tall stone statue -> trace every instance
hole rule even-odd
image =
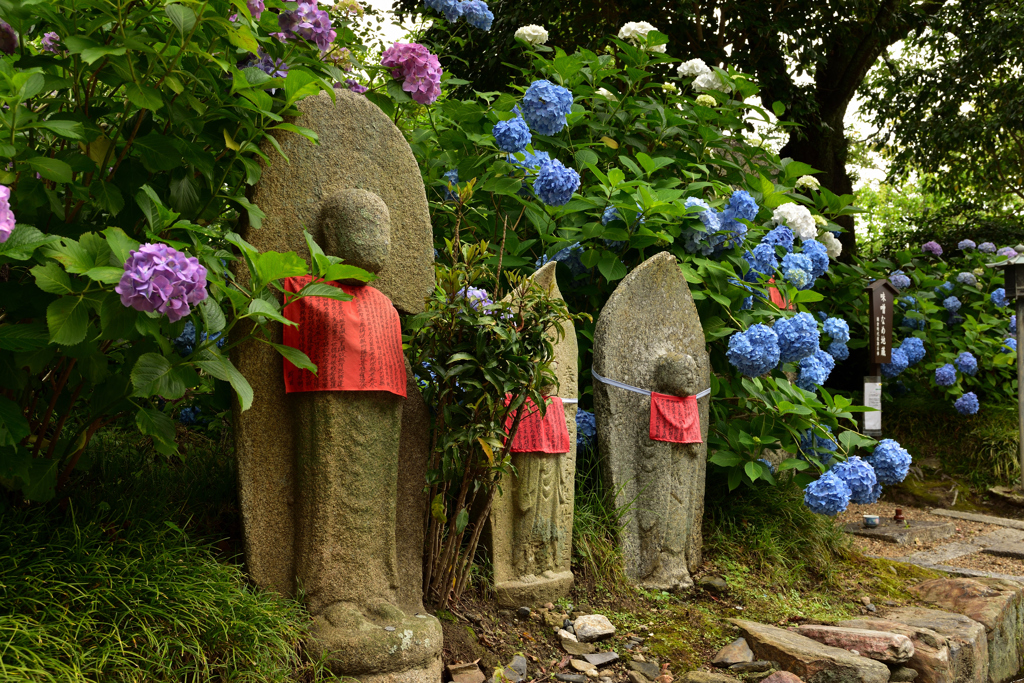
[[[569,437],[569,451],[562,454],[536,453],[512,453],[512,462],[515,472],[506,474],[501,484],[501,495],[495,499],[489,519],[495,593],[500,604],[515,607],[553,601],[568,594],[573,582],[571,562],[576,446],[576,403],[565,404],[565,416]],[[555,347],[554,371],[559,383],[557,397],[573,399],[577,398],[577,343],[572,322],[564,321],[565,336]],[[555,276],[555,262],[550,262],[533,275],[533,281],[548,291],[551,297],[561,299]],[[556,330],[549,332],[554,339]]]
[[[313,617],[311,649],[315,655],[326,652],[332,671],[370,683],[440,681],[441,628],[436,619],[421,612],[427,411],[399,349],[390,348],[386,371],[402,373],[406,397],[386,391],[303,391],[286,394],[282,359],[266,343],[250,342],[236,349],[235,363],[255,389],[251,410],[236,413],[235,428],[241,508],[249,573],[258,585],[288,595],[302,594]],[[289,163],[267,147],[274,164],[266,166],[252,200],[267,214],[262,228],[243,227],[242,237],[261,250],[292,251],[310,259],[302,233],[305,227],[326,252],[379,275],[370,288],[356,290],[375,296],[381,314],[396,323],[398,314],[420,312],[433,285],[431,226],[421,176],[408,144],[390,120],[363,96],[339,89],[334,103],[326,93],[300,103],[301,125],[318,132],[318,146],[290,132],[277,137]],[[284,335],[278,325],[270,341],[281,343]]]
[[[691,575],[701,564],[701,529],[705,480],[709,397],[697,399],[702,443],[672,443],[650,439],[651,397],[594,379],[594,397],[598,445],[604,479],[617,507],[633,506],[621,538],[627,575],[645,587],[670,592],[693,586]],[[674,256],[666,252],[647,260],[622,280],[601,312],[594,334],[594,374],[644,390],[677,396],[693,396],[710,387],[710,368],[703,330],[686,281]]]

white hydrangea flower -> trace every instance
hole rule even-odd
[[[794,234],[802,240],[813,239],[817,234],[817,227],[811,213],[805,206],[794,203],[786,203],[776,208],[773,214],[773,222],[777,225],[784,225],[790,228]]]
[[[628,22],[621,27],[618,33],[618,37],[622,40],[627,40],[635,44],[645,42],[650,31],[657,31],[656,27],[645,21],[640,22]],[[653,52],[665,53],[667,46],[664,44],[653,46],[648,49]]]
[[[692,87],[699,92],[706,92],[710,90],[715,90],[725,92],[727,87],[721,80],[717,73],[712,72],[704,74],[698,75],[692,83]]]
[[[695,77],[705,74],[712,73],[712,71],[701,59],[695,58],[681,64],[677,69],[677,73],[680,78]]]
[[[794,189],[799,190],[804,189],[817,191],[820,187],[820,183],[814,176],[804,175],[797,179]]]
[[[842,246],[838,238],[834,236],[831,232],[825,231],[819,240],[826,248],[829,258],[834,259],[838,258],[842,251]]]
[[[700,94],[696,99],[696,104],[707,107],[713,107],[717,106],[717,100],[712,96],[705,94]]]
[[[605,88],[601,87],[595,93],[595,95],[605,98],[611,101],[618,101],[614,94],[609,91]]]
[[[827,219],[823,216],[816,214],[813,217],[816,225],[820,227],[824,227],[828,225]]]
[[[675,84],[668,82],[662,83],[662,89],[668,92],[679,92],[679,88]]]
[[[522,40],[532,45],[545,45],[549,37],[548,31],[543,26],[537,25],[527,25],[519,28],[515,33],[515,38]]]
[[[764,143],[761,137],[757,135],[752,135],[747,138],[748,144],[755,147],[759,147]]]

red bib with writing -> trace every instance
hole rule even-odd
[[[693,396],[680,397],[651,392],[651,403],[649,437],[653,440],[677,443],[702,443],[697,397]]]
[[[521,408],[522,414],[510,451],[514,453],[537,453],[558,454],[569,453],[570,445],[563,402],[560,397],[547,397],[547,407],[543,417],[533,401],[528,398]],[[514,423],[515,411],[506,419],[505,430],[510,430]],[[510,400],[510,396],[506,396],[506,406]]]
[[[388,298],[373,287],[326,282],[352,296],[353,300],[341,301],[320,297],[304,297],[286,304],[282,312],[287,320],[297,322],[299,327],[284,325],[283,343],[304,352],[318,368],[317,374],[301,368],[284,359],[285,392],[332,391],[384,391],[406,397],[406,374],[398,313]],[[286,277],[283,282],[286,292],[296,293],[313,280],[310,276]]]

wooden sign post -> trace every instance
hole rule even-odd
[[[863,428],[865,435],[879,437],[882,433],[881,392],[882,380],[880,367],[882,363],[891,362],[893,313],[898,291],[887,279],[881,279],[871,283],[866,287],[869,298],[869,375],[864,378],[864,405],[877,411],[864,413]]]

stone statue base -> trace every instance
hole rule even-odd
[[[572,571],[556,572],[549,570],[540,575],[529,575],[494,584],[494,591],[499,605],[506,607],[518,607],[526,605],[536,605],[554,601],[568,594],[572,587],[574,580]]]

